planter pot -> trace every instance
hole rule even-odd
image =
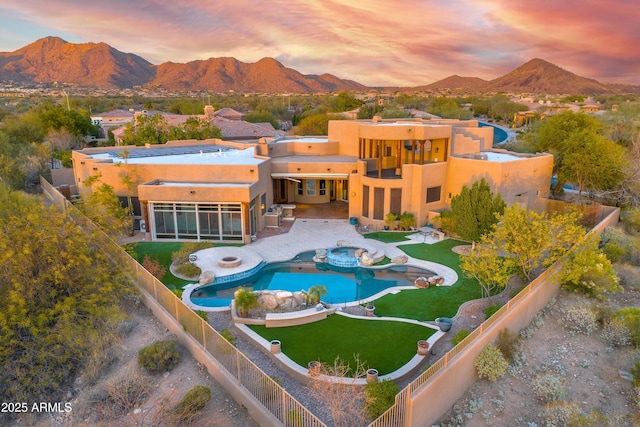
[[[281,344],[280,340],[272,340],[270,344],[271,344],[270,349],[271,353],[276,354],[281,352]]]
[[[374,317],[374,315],[375,307],[365,307],[365,309],[367,317]]]
[[[441,317],[442,318],[438,318],[435,320],[441,331],[446,332],[450,330],[452,326],[453,322],[453,320],[449,318]]]
[[[309,376],[314,377],[316,377],[320,375],[321,362],[317,361],[312,361],[308,363],[308,370]]]
[[[422,356],[426,356],[428,353],[429,348],[429,344],[428,341],[424,340],[419,340],[417,343],[417,354]]]
[[[378,381],[378,371],[375,369],[368,369],[366,372],[366,379],[367,383],[374,383]]]

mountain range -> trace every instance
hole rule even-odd
[[[304,75],[293,69],[286,67],[272,58],[264,58],[254,63],[245,63],[229,57],[213,58],[182,63],[167,62],[155,65],[136,55],[119,51],[105,43],[69,43],[58,37],[45,37],[13,52],[0,52],[0,81],[22,83],[59,83],[106,89],[130,88],[136,86],[154,87],[177,91],[196,91],[205,90],[217,92],[309,93],[344,91],[365,91],[372,89],[355,81],[342,79],[330,74],[314,75]],[[595,80],[579,76],[541,59],[533,59],[509,73],[493,80],[485,80],[475,77],[451,76],[434,83],[400,90],[425,91],[498,92],[567,94],[589,95],[623,93],[640,93],[640,86],[601,83]]]

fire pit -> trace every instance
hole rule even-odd
[[[225,268],[233,268],[239,266],[241,263],[241,258],[240,258],[236,256],[227,256],[218,261],[218,266]]]

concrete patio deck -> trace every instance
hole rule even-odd
[[[325,249],[337,246],[338,241],[347,242],[353,246],[369,248],[375,248],[376,253],[383,254],[390,258],[406,254],[396,246],[403,244],[418,243],[434,243],[439,240],[429,237],[425,238],[418,233],[412,235],[405,241],[398,243],[385,243],[372,239],[365,239],[348,220],[336,219],[309,219],[297,218],[288,233],[263,238],[242,247],[216,247],[196,252],[197,259],[194,263],[204,271],[212,271],[218,278],[250,270],[254,268],[263,262],[287,261],[295,257],[298,253],[320,249]],[[439,264],[410,257],[407,264],[429,270],[444,278],[444,286],[449,286],[455,283],[458,279],[457,273],[449,267]],[[217,263],[226,256],[235,256],[241,259],[242,263],[238,267],[228,268],[222,267]]]

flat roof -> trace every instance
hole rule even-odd
[[[128,154],[126,161],[129,164],[164,164],[233,165],[258,165],[266,160],[255,157],[255,148],[237,149],[228,147],[211,145],[190,145],[188,146],[158,146],[134,148],[127,148]],[[120,155],[124,150],[115,148],[96,154],[91,154],[91,158],[110,160],[117,164],[126,162]]]
[[[527,158],[525,158],[511,154],[504,153],[488,152],[484,152],[482,153],[487,155],[487,159],[488,161],[499,162],[503,162],[520,160],[524,160]]]
[[[227,183],[219,182],[215,183],[199,182],[187,182],[165,181],[160,181],[158,182],[146,183],[141,185],[171,186],[178,187],[219,187],[217,188],[229,187],[246,188],[251,186],[251,183]]]
[[[276,143],[299,142],[306,143],[324,143],[328,142],[328,137],[320,138],[322,137],[301,137],[299,138],[290,138],[278,139],[271,142]]]

